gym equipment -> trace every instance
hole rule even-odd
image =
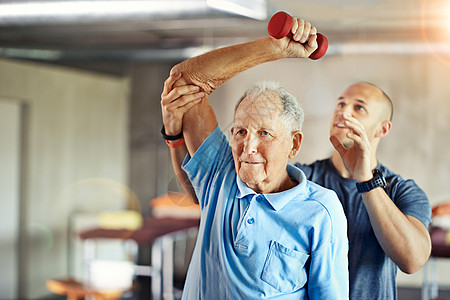
[[[292,33],[290,32],[292,25],[292,17],[288,13],[281,11],[273,15],[268,25],[268,31],[271,36],[277,39],[280,39],[287,36],[287,37],[292,38]],[[324,56],[328,48],[328,40],[323,34],[317,33],[317,39],[318,47],[309,57],[310,59],[315,60],[319,59]]]

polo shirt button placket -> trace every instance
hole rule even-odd
[[[252,224],[255,222],[254,218],[249,218],[248,220],[247,218],[247,223],[251,225]]]

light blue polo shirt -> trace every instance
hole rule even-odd
[[[212,299],[348,299],[347,225],[341,204],[333,191],[321,187],[307,180],[303,172],[290,164],[287,168],[288,175],[300,184],[284,192],[269,194],[257,194],[244,183],[236,174],[231,148],[222,131],[217,127],[203,143],[191,159],[188,155],[182,165],[193,185],[201,207],[201,219],[198,237],[184,287],[183,300]]]

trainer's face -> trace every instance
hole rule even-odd
[[[279,98],[274,95],[267,97],[260,97],[256,99],[246,98],[241,102],[236,111],[235,115],[234,126],[232,130],[232,149],[235,166],[239,177],[244,182],[251,188],[256,191],[280,184],[286,174],[286,168],[293,144],[292,138],[286,127],[285,123],[280,116],[282,109]]]
[[[340,97],[338,98],[334,113],[331,121],[330,132],[330,136],[336,136],[346,148],[350,148],[353,144],[353,140],[349,139],[346,135],[353,130],[346,126],[344,120],[344,113],[351,116],[358,120],[365,129],[369,140],[373,139],[378,129],[381,125],[381,117],[383,109],[380,98],[382,95],[380,91],[375,87],[371,85],[362,83],[358,83],[350,86],[344,90]]]

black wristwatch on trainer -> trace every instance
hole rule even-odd
[[[359,183],[356,183],[356,186],[359,193],[364,193],[378,187],[382,187],[385,188],[386,186],[386,181],[380,170],[374,168],[373,173],[373,178],[367,181]]]

